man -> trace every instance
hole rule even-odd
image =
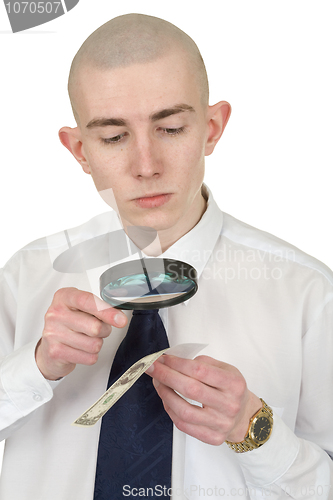
[[[187,261],[198,270],[199,292],[186,303],[160,311],[171,346],[189,341],[209,344],[195,361],[166,355],[147,370],[173,424],[172,497],[189,498],[232,496],[239,498],[256,497],[331,498],[333,435],[331,428],[332,400],[332,361],[333,275],[325,266],[280,240],[221,213],[204,183],[204,157],[212,153],[229,119],[231,108],[225,100],[208,107],[208,83],[200,54],[192,39],[167,22],[147,16],[129,15],[109,21],[87,39],[73,61],[69,81],[69,91],[77,128],[62,127],[59,138],[90,176],[101,194],[112,190],[114,211],[66,233],[72,245],[123,227],[146,226],[157,230],[163,256]],[[2,388],[2,438],[7,438],[0,498],[93,499],[99,428],[78,429],[69,425],[104,392],[112,360],[127,330],[130,316],[103,304],[92,284],[98,281],[99,269],[80,273],[58,273],[53,267],[53,257],[62,253],[64,235],[56,235],[27,246],[10,260],[1,274]],[[246,436],[258,411],[263,424],[258,420],[257,439]],[[124,497],[148,496],[148,492],[124,489]]]

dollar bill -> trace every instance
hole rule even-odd
[[[103,416],[122,396],[138,379],[159,357],[165,353],[171,354],[182,357],[189,358],[194,356],[207,345],[205,344],[182,344],[166,349],[157,352],[146,356],[142,358],[132,365],[106,392],[89,408],[71,424],[77,426],[89,427],[95,425]]]

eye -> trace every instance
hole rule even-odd
[[[163,128],[159,129],[161,130],[168,135],[177,135],[184,132],[185,131],[185,127],[180,127],[178,128]]]
[[[126,134],[125,132],[123,133],[118,135],[110,138],[103,138],[101,139],[103,143],[108,144],[114,144],[120,142]]]

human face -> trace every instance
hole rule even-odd
[[[201,193],[204,171],[205,147],[208,133],[207,118],[207,109],[203,104],[199,88],[189,69],[184,55],[174,53],[152,62],[104,71],[89,67],[82,69],[76,96],[77,110],[80,120],[79,131],[81,163],[85,172],[91,174],[99,192],[112,188],[117,204],[117,209],[124,225],[148,226],[155,229],[171,244],[195,226],[205,210],[205,202]]]

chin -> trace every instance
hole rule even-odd
[[[152,228],[158,231],[168,230],[172,228],[177,222],[177,218],[169,216],[160,212],[155,211],[155,213],[150,213],[143,216],[135,216],[128,218],[129,224],[134,226],[144,226]]]

